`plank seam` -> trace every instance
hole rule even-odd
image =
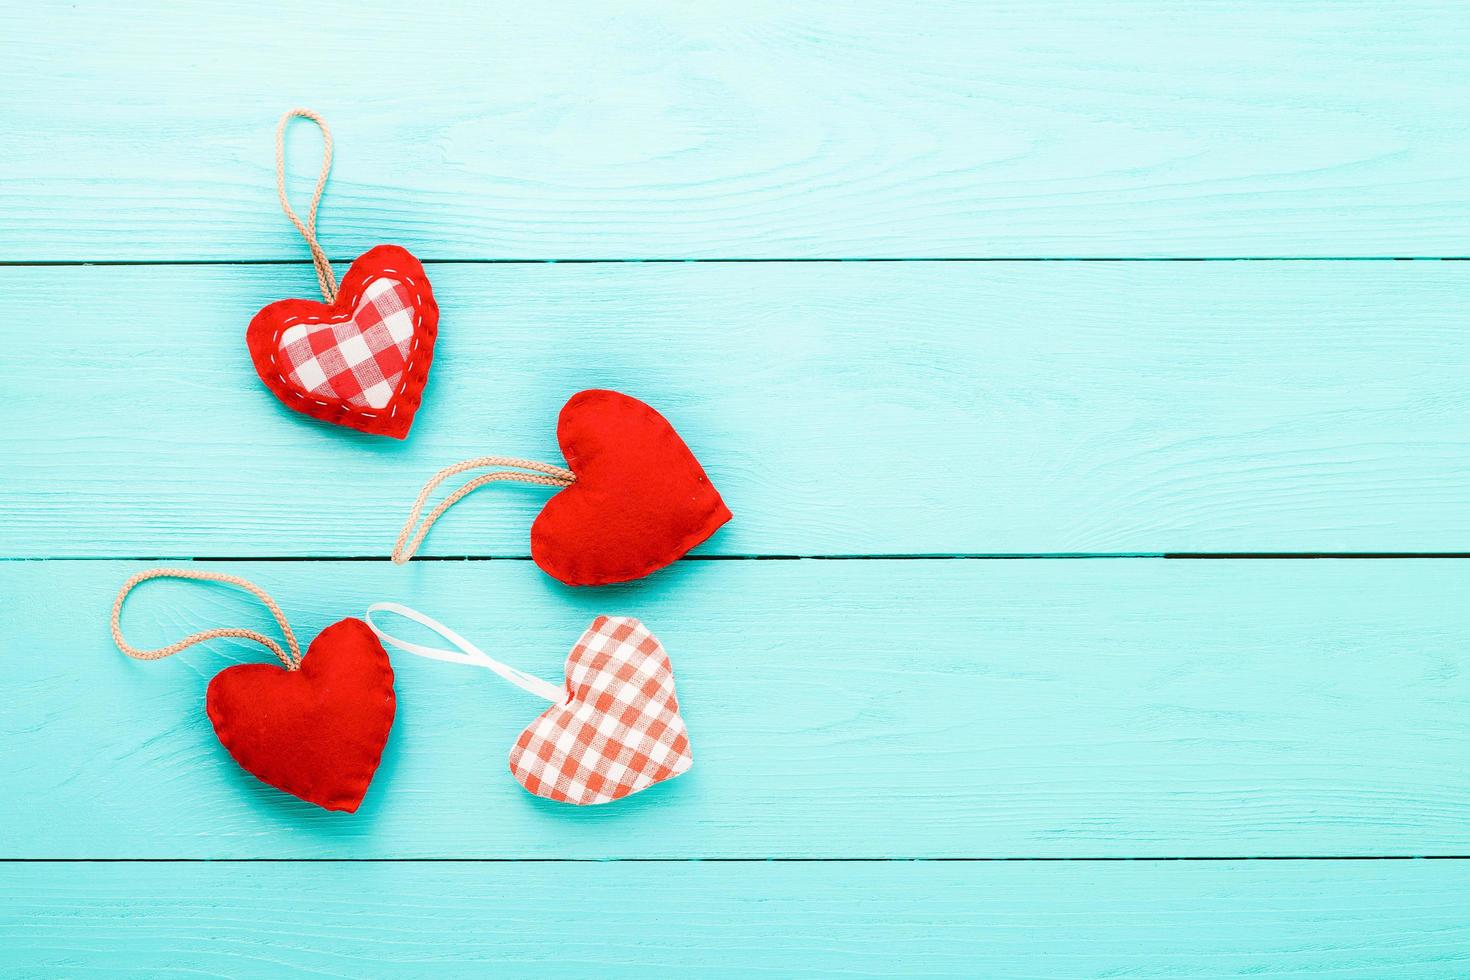
[[[1234,561],[1358,560],[1462,560],[1470,558],[1470,552],[1406,552],[1277,552],[999,553],[914,554],[902,553],[838,554],[808,554],[688,555],[680,560],[695,562],[757,561],[997,561],[1026,560],[1125,560],[1138,559]],[[230,563],[247,562],[326,562],[349,563],[391,562],[389,555],[324,555],[302,556],[260,555],[156,555],[8,556],[0,561],[25,562],[71,561],[84,562],[158,562],[162,561]],[[414,562],[488,562],[503,561],[530,562],[530,555],[415,555]]]
[[[936,263],[1193,263],[1216,262],[1454,262],[1470,260],[1470,255],[1406,255],[1352,256],[1346,255],[1266,256],[957,256],[909,257],[859,256],[826,257],[596,258],[453,258],[421,259],[423,265],[478,265],[731,264]],[[70,260],[0,260],[0,268],[75,267],[262,266],[289,266],[310,265],[310,261],[294,259],[171,259],[137,260],[74,259]],[[353,257],[333,257],[332,263],[349,264]]]
[[[600,864],[623,863],[656,864],[705,863],[743,864],[797,863],[814,864],[849,863],[1131,863],[1197,862],[1201,863],[1392,861],[1468,861],[1470,854],[1427,854],[1423,855],[1334,855],[1100,856],[1061,857],[1051,856],[929,857],[908,856],[892,857],[717,857],[527,858],[475,858],[453,857],[363,858],[312,857],[220,858],[0,858],[0,864],[96,864],[119,863],[142,864],[298,864],[303,863],[352,864]]]

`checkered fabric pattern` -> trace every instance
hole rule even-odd
[[[689,770],[693,762],[686,730],[679,713],[670,661],[658,640],[635,618],[599,616],[579,640],[566,662],[567,702],[551,707],[523,731],[510,755],[511,772],[531,794],[579,805],[604,803],[624,797]]]
[[[355,408],[382,409],[388,405],[401,380],[413,337],[415,315],[408,288],[400,282],[380,277],[367,284],[350,319],[335,323],[295,324],[282,333],[279,343],[287,380],[309,394],[336,398]]]

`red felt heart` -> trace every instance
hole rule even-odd
[[[549,574],[568,585],[601,585],[637,579],[673,562],[706,539],[733,516],[692,453],[667,420],[645,402],[611,390],[585,390],[570,398],[559,415],[558,440],[576,482],[549,499],[531,529],[531,554],[536,563]]]
[[[255,315],[247,331],[247,342],[256,370],[269,389],[286,405],[315,418],[367,432],[401,438],[407,435],[421,399],[431,362],[439,312],[422,265],[404,248],[382,244],[359,256],[342,280],[334,304],[292,299],[271,303]]]
[[[265,783],[326,809],[353,812],[359,807],[378,765],[395,713],[394,676],[388,657],[375,635],[363,620],[349,617],[323,630],[310,645],[298,669],[291,671],[268,663],[240,664],[223,670],[207,685],[206,710],[220,741],[241,767]]]

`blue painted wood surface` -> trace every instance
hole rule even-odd
[[[598,612],[638,615],[670,650],[697,760],[693,772],[615,807],[577,812],[529,798],[506,773],[509,746],[543,706],[483,671],[397,656],[399,713],[382,772],[358,815],[329,814],[260,786],[230,765],[201,710],[206,681],[232,659],[259,660],[251,645],[139,664],[117,654],[98,616],[137,563],[51,561],[0,565],[0,633],[14,641],[12,703],[0,725],[0,763],[10,800],[0,806],[11,855],[31,858],[210,857],[740,858],[1409,855],[1470,853],[1469,675],[1459,669],[1470,618],[1470,562],[1435,559],[1396,561],[687,561],[656,581],[603,591],[566,590],[523,562],[259,562],[205,563],[243,575],[279,596],[304,637],[381,599],[404,599],[520,667],[555,680],[573,640]],[[126,612],[127,635],[147,647],[224,622],[271,630],[268,614],[229,590],[170,583],[146,586]]]
[[[844,3],[426,4],[405,18],[362,4],[203,6],[151,0],[130,6],[41,2],[8,12],[0,44],[0,268],[7,391],[0,408],[0,975],[495,975],[1462,976],[1470,969],[1470,581],[1470,545],[1470,266],[1456,261],[1470,232],[1470,7],[1452,0],[1394,3]],[[599,611],[642,615],[672,650],[698,759],[689,775],[616,807],[578,812],[527,797],[504,771],[506,749],[535,706],[490,678],[427,662],[399,662],[400,715],[378,780],[359,815],[321,813],[252,782],[226,760],[200,711],[208,677],[260,652],[232,642],[149,665],[123,659],[104,629],[113,589],[143,558],[205,559],[270,587],[304,635],[386,597],[434,612],[517,664],[552,678],[578,630]],[[492,451],[555,459],[552,420],[568,393],[593,384],[629,389],[674,418],[737,514],[693,559],[641,583],[593,593],[557,587],[523,558],[539,491],[498,486],[464,503],[430,536],[427,554],[497,559],[393,566],[382,560],[418,482],[444,462]],[[334,257],[395,240],[426,257],[446,316],[425,410],[408,444],[368,440],[290,416],[264,393],[243,355],[243,325],[261,304],[313,288],[303,246],[275,208],[269,136],[278,112],[299,103],[325,111],[339,140],[321,231]],[[151,644],[206,626],[265,621],[247,600],[207,586],[156,585],[128,609],[128,632]],[[294,192],[304,195],[318,145],[305,126],[290,138]],[[1164,560],[1179,553],[1271,553],[1276,558]],[[1303,560],[1323,551],[1398,557]]]
[[[0,259],[300,259],[304,252],[275,207],[267,132],[284,106],[305,103],[327,114],[340,138],[336,174],[321,221],[331,254],[351,257],[386,238],[429,258],[562,258],[1317,255],[1465,255],[1470,213],[1463,162],[1470,157],[1470,13],[1461,0],[1370,2],[1239,0],[1180,8],[1167,0],[1070,0],[793,3],[782,0],[696,3],[421,3],[408,18],[345,0],[222,7],[157,0],[125,4],[40,2],[7,17],[0,41],[0,83],[7,119],[0,203]],[[319,151],[308,126],[291,145],[304,194]]]
[[[553,426],[562,401],[581,387],[610,386],[645,398],[671,417],[730,503],[736,518],[700,550],[710,554],[1032,554],[1257,551],[1470,551],[1470,351],[1464,322],[1470,263],[797,263],[433,266],[445,338],[412,439],[400,444],[297,419],[263,389],[244,350],[244,321],[264,303],[315,288],[309,266],[0,269],[15,321],[51,324],[14,352],[6,467],[0,469],[0,539],[7,554],[30,556],[386,556],[422,480],[448,463],[491,452],[559,461]],[[460,504],[426,540],[426,555],[527,555],[529,525],[547,492],[500,484]],[[54,296],[66,295],[70,317],[54,318]],[[99,425],[99,405],[127,411]],[[58,397],[59,378],[85,397]]]
[[[179,969],[210,976],[277,977],[294,968],[318,976],[445,975],[568,977],[883,975],[1005,978],[1295,976],[1417,980],[1462,978],[1470,967],[1470,924],[1466,921],[1467,862],[1280,862],[958,863],[885,863],[295,864],[39,864],[0,866],[0,904],[21,914],[0,922],[0,966],[74,975],[93,972],[155,977]]]

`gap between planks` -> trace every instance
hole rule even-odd
[[[553,858],[549,857],[505,858],[422,857],[404,858],[265,857],[261,858],[0,858],[0,864],[302,864],[616,864],[779,864],[908,863],[919,864],[1066,863],[1191,863],[1391,861],[1470,861],[1470,854],[1428,854],[1423,855],[1253,855],[1231,856],[1095,856],[1070,857],[1044,856],[942,857],[875,857],[867,856],[832,858],[810,857],[683,857]]]
[[[985,561],[1010,560],[1120,560],[1141,559],[1230,561],[1237,560],[1395,560],[1428,559],[1458,560],[1470,558],[1470,552],[1176,552],[1154,553],[975,553],[929,554],[879,553],[865,554],[808,554],[688,555],[679,560],[695,562],[756,561]],[[87,555],[48,557],[0,557],[0,561],[25,562],[65,561],[206,562],[391,562],[389,555],[277,555],[162,555],[140,556]],[[415,562],[447,562],[532,561],[530,555],[421,555],[413,557]]]
[[[420,258],[423,265],[527,265],[710,264],[954,263],[1017,263],[1026,262],[1073,263],[1323,262],[1454,262],[1470,260],[1470,255],[1414,256],[1374,256],[1314,255],[1304,256],[1066,256],[873,257],[859,256],[833,257],[732,257],[698,258],[642,257],[617,259],[601,258],[551,258],[545,259],[508,257],[492,259],[452,258]],[[290,259],[240,259],[234,260],[182,259],[134,260],[76,259],[72,260],[0,260],[0,268],[55,267],[276,266],[311,265],[310,260]],[[353,262],[353,257],[331,257],[331,263],[345,265]]]

